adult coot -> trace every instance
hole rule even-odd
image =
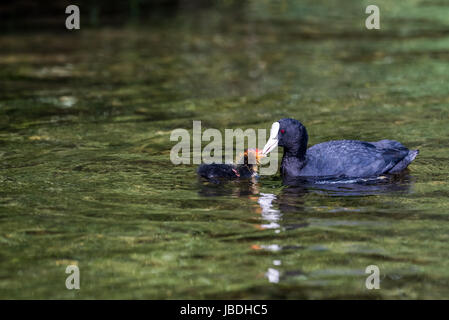
[[[317,144],[307,149],[308,137],[306,129],[298,120],[288,118],[279,120],[272,125],[269,139],[264,148],[262,153],[266,155],[278,145],[284,147],[284,152],[281,167],[281,174],[286,178],[307,177],[340,176],[349,177],[370,177],[390,173],[398,173],[405,169],[415,158],[418,154],[419,150],[410,150],[397,141],[391,140],[383,140],[376,142],[367,142],[355,140],[345,140],[331,141]]]

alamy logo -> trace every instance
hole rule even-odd
[[[370,274],[367,278],[365,282],[365,284],[366,288],[370,290],[375,289],[380,289],[380,271],[378,266],[374,265],[370,265],[365,269],[365,273]]]
[[[366,28],[370,30],[373,29],[380,29],[380,11],[378,6],[374,5],[370,5],[366,7],[365,13],[371,15],[366,18],[365,23]]]
[[[66,288],[70,290],[75,289],[80,289],[80,274],[79,267],[76,265],[68,265],[65,271],[66,274],[70,274],[66,279],[65,286],[66,284]]]
[[[216,163],[233,163],[234,157],[244,153],[246,139],[248,148],[256,148],[263,149],[266,142],[266,129],[258,129],[256,135],[256,130],[252,129],[225,129],[224,145],[222,133],[218,129],[208,128],[202,132],[201,125],[201,121],[193,121],[192,135],[188,130],[179,128],[172,131],[169,140],[178,142],[172,148],[170,154],[170,159],[172,163],[176,165],[183,164],[199,164],[203,163],[207,164]],[[259,163],[255,156],[250,156],[248,160],[248,164],[260,164],[261,167],[259,171],[261,175],[271,175],[276,174],[278,167],[278,155],[276,151],[262,157]],[[207,146],[202,147],[202,142],[208,142]],[[234,151],[234,139],[236,142],[235,154]],[[243,162],[243,157],[238,160]],[[224,156],[223,153],[223,144],[224,146]]]
[[[69,5],[68,7],[67,5],[65,12],[66,14],[70,14],[66,19],[65,24],[66,28],[70,30],[73,29],[80,29],[80,11],[78,6],[76,5]]]

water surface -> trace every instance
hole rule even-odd
[[[449,298],[449,182],[449,86],[449,6],[443,1],[409,1],[376,1],[381,9],[381,30],[369,31],[364,28],[364,9],[369,2],[329,1],[320,5],[315,1],[277,1],[275,6],[266,1],[248,1],[240,7],[213,7],[196,12],[182,11],[160,23],[145,23],[111,27],[83,28],[77,32],[40,30],[0,34],[0,298],[140,298],[159,299],[200,298],[286,299],[349,298]],[[395,140],[421,152],[407,173],[392,180],[360,184],[324,184],[284,187],[278,175],[250,181],[213,185],[197,180],[195,165],[174,166],[170,161],[170,131],[176,128],[192,129],[192,120],[201,120],[203,128],[265,128],[286,115],[300,120],[307,126],[311,145],[332,139]],[[81,273],[81,290],[72,291],[65,289],[65,267],[77,263]],[[365,289],[365,267],[374,264],[381,269],[381,290]]]

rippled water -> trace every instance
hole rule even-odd
[[[449,172],[449,6],[443,1],[376,1],[381,9],[381,31],[364,30],[364,6],[351,2],[279,1],[270,6],[268,1],[249,1],[239,9],[212,8],[196,12],[182,12],[162,23],[60,32],[39,31],[0,35],[0,298],[351,298],[449,298],[449,184],[447,180]],[[171,129],[192,127],[192,120],[201,120],[204,128],[266,128],[285,115],[301,120],[308,129],[311,144],[333,139],[358,139],[374,141],[390,137],[422,152],[402,176],[377,181],[308,184],[284,188],[279,176],[265,176],[257,180],[212,185],[197,179],[194,165],[174,165],[169,161]],[[81,273],[81,290],[71,292],[65,288],[65,267],[77,263]],[[365,267],[376,264],[381,270],[381,290],[365,289]]]

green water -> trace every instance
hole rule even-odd
[[[159,23],[146,23],[100,28],[53,32],[41,30],[0,34],[0,298],[143,298],[156,299],[203,298],[307,298],[355,298],[408,299],[449,298],[449,153],[449,4],[444,1],[375,1],[381,10],[381,30],[365,30],[365,8],[371,1],[249,1],[237,8],[225,4],[196,12],[184,11]],[[362,187],[350,186],[330,190],[323,187],[283,188],[279,175],[262,177],[260,181],[210,185],[196,179],[196,165],[173,165],[170,161],[170,132],[176,128],[192,129],[192,120],[201,120],[203,128],[240,128],[269,129],[272,122],[286,116],[299,119],[307,126],[311,144],[334,139],[395,139],[421,152],[406,174],[391,182]],[[65,269],[68,264],[78,264],[81,276],[81,290],[67,290]],[[380,290],[366,290],[366,266],[378,265],[381,275]]]

